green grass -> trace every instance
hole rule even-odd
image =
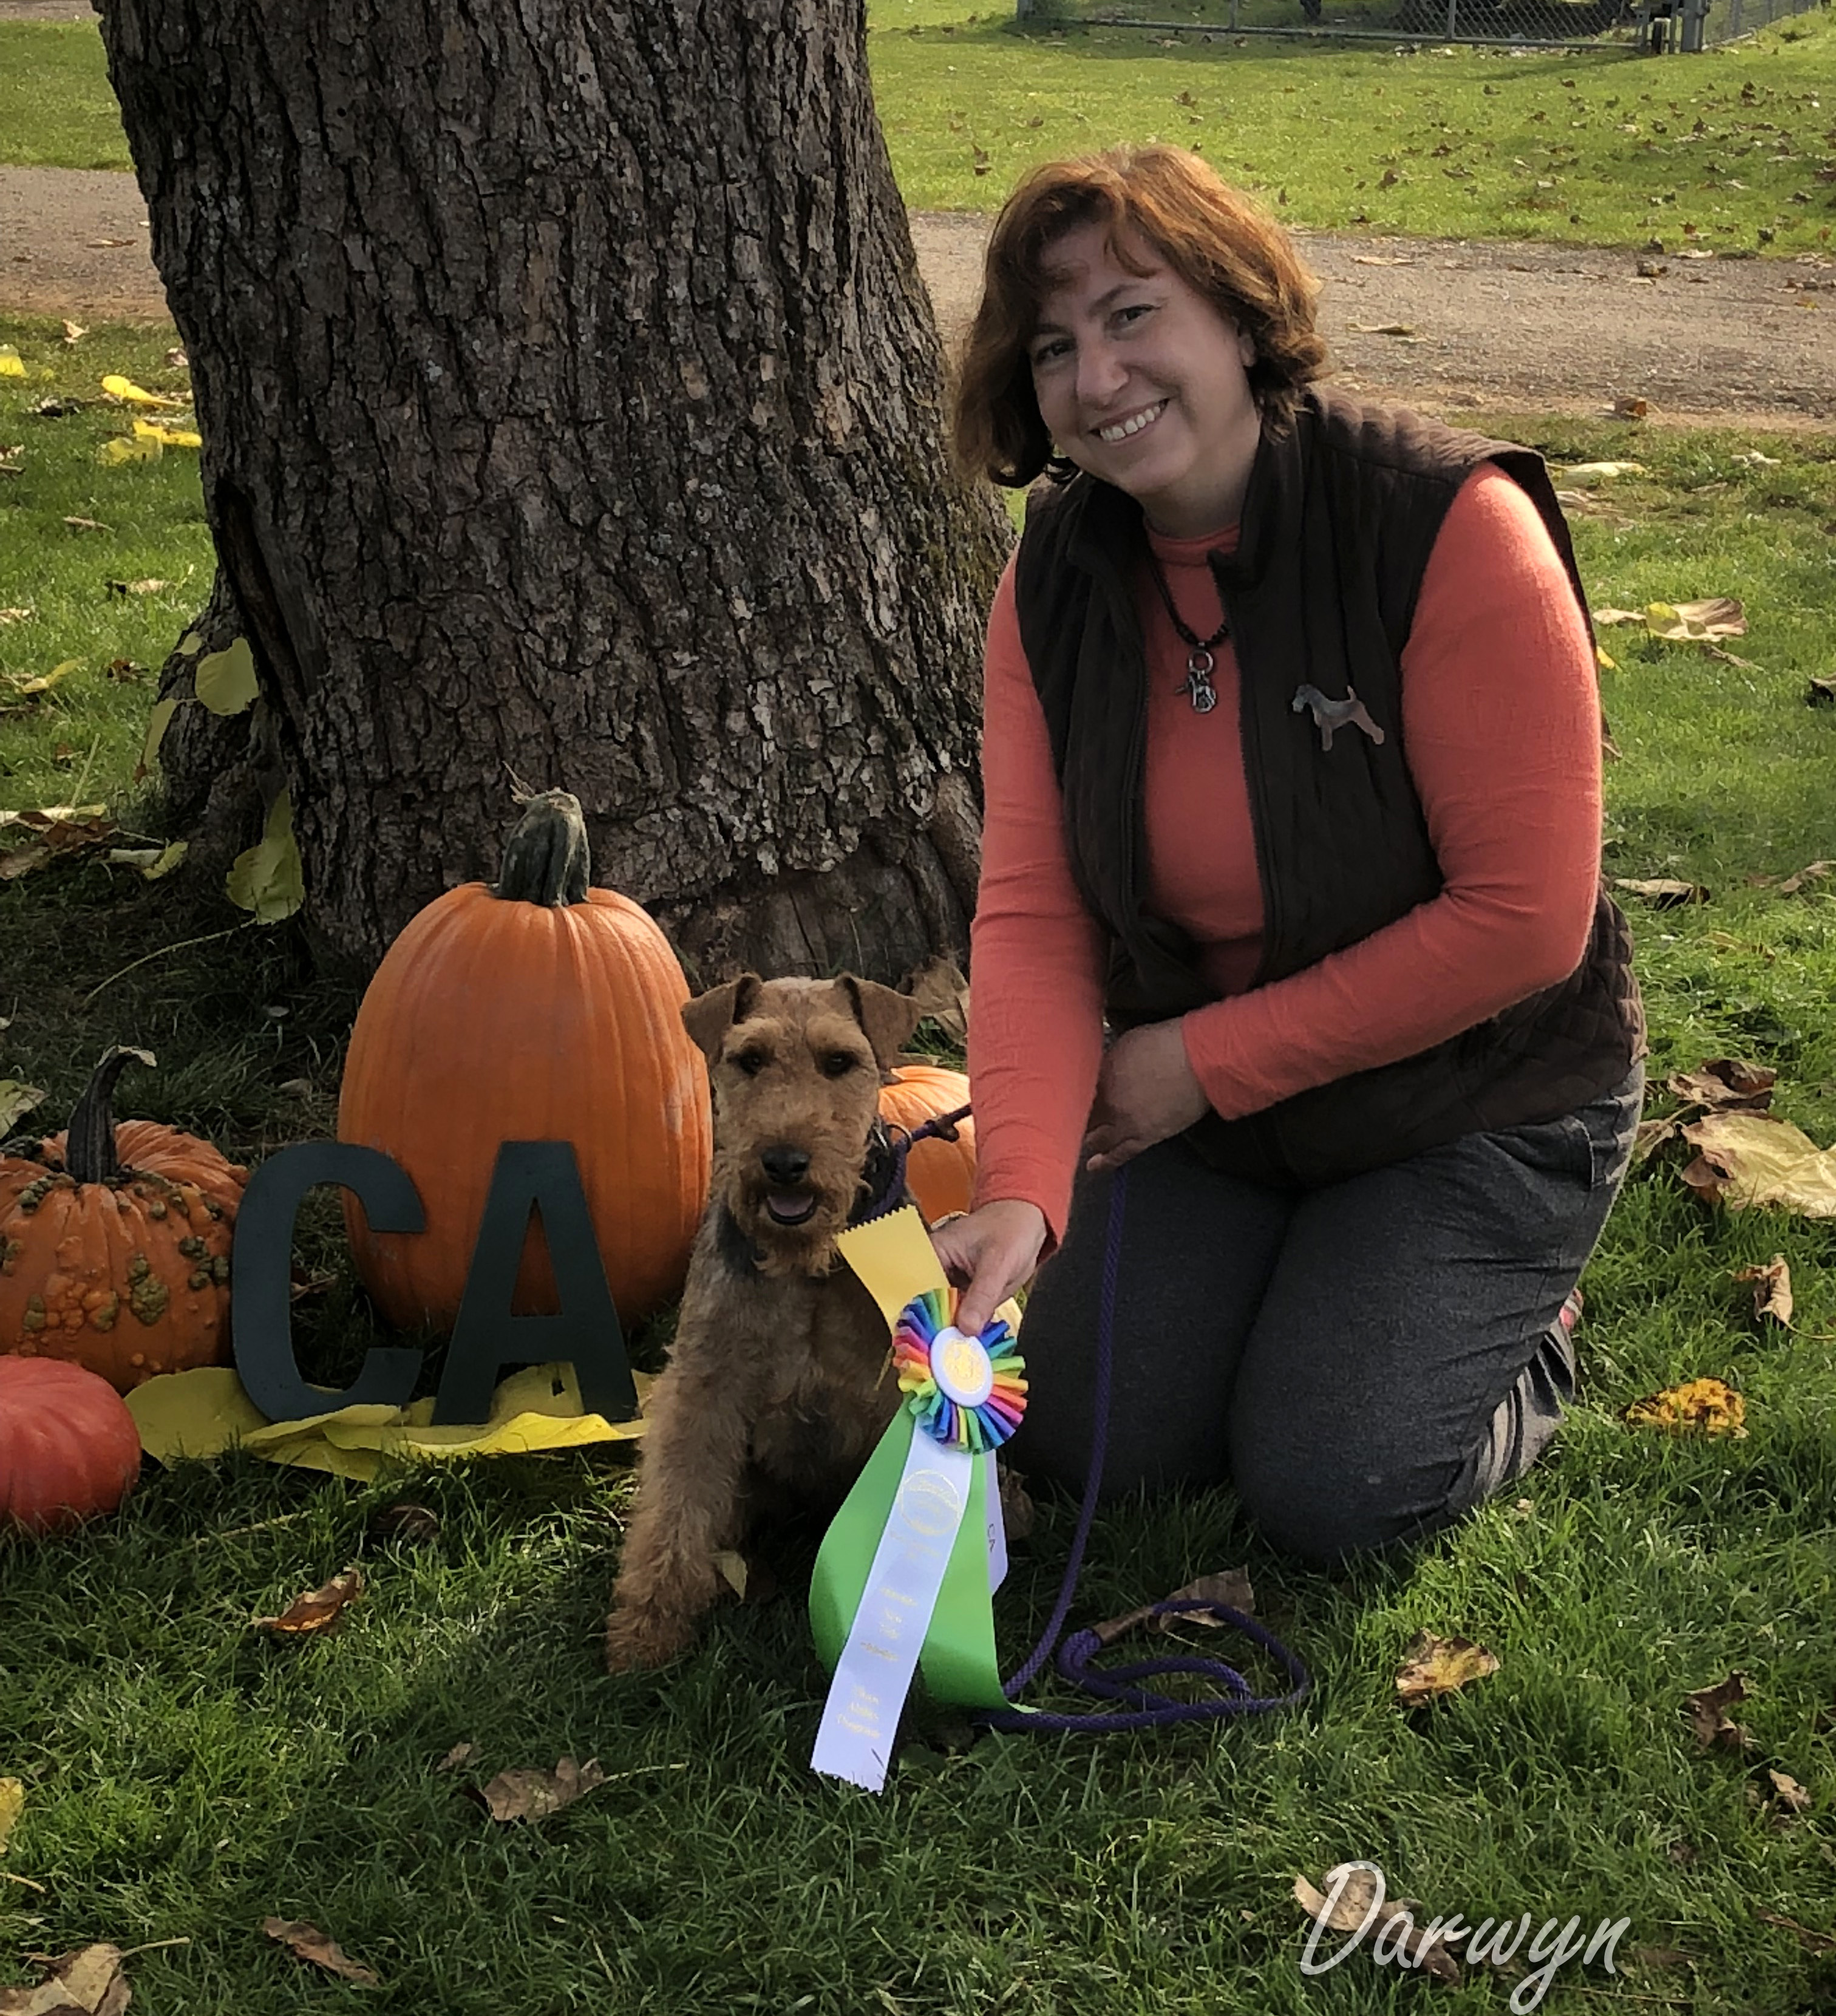
[[[1099,29],[1020,34],[1006,13],[967,13],[959,0],[872,0],[869,45],[880,112],[902,190],[912,208],[992,210],[1032,163],[1124,140],[1161,139],[1198,146],[1228,178],[1262,194],[1298,228],[1642,246],[1649,239],[1781,254],[1827,249],[1836,218],[1836,186],[1821,178],[1836,131],[1836,22],[1826,10],[1703,56],[1632,60],[1620,56],[1334,47]],[[0,25],[0,161],[127,166],[95,29]]]
[[[1632,1919],[1618,1979],[1569,1968],[1544,2006],[1809,2016],[1831,2006],[1833,1970],[1757,1910],[1836,1932],[1836,1234],[1829,1225],[1705,1213],[1660,1160],[1632,1180],[1587,1276],[1584,1398],[1553,1454],[1511,1496],[1409,1556],[1325,1576],[1270,1554],[1220,1493],[1121,1509],[1099,1522],[1077,1617],[1101,1616],[1219,1564],[1247,1564],[1264,1616],[1314,1669],[1319,1693],[1301,1713],[1226,1730],[1064,1743],[963,1735],[927,1709],[878,1801],[818,1782],[805,1768],[823,1694],[797,1600],[722,1612],[695,1657],[657,1679],[605,1679],[596,1644],[629,1485],[615,1459],[504,1460],[365,1489],[242,1462],[152,1475],[119,1517],[55,1545],[0,1542],[0,1771],[27,1784],[22,1821],[0,1879],[0,1981],[23,1977],[26,1951],[172,1940],[131,1962],[137,2006],[157,2016],[263,2016],[329,2006],[484,2016],[632,2010],[1202,2016],[1414,2009],[1423,1992],[1360,1957],[1304,1982],[1292,1879],[1363,1855],[1431,1912]],[[1729,1053],[1777,1065],[1780,1111],[1836,1139],[1836,896],[1750,886],[1836,852],[1836,714],[1804,704],[1809,675],[1831,669],[1836,442],[1464,415],[1572,462],[1635,455],[1645,471],[1601,487],[1576,536],[1596,603],[1742,596],[1752,671],[1611,631],[1609,872],[1698,879],[1714,893],[1701,909],[1636,913],[1654,1072]],[[330,1131],[351,993],[315,973],[294,933],[247,927],[196,950],[160,950],[237,923],[214,889],[139,880],[94,857],[0,885],[0,1072],[46,1086],[59,1118],[106,1040],[146,1042],[161,1066],[128,1082],[124,1106],[193,1125],[245,1157]],[[10,670],[81,652],[87,668],[26,717],[0,718],[6,804],[38,803],[69,779],[49,749],[100,738],[88,795],[124,805],[149,689],[99,676],[109,656],[155,663],[188,609],[149,612],[72,569],[69,514],[135,528],[104,568],[207,582],[193,469],[175,462],[99,470],[96,442],[125,423],[113,408],[44,422],[23,411],[45,389],[113,367],[160,383],[158,338],[99,329],[72,355],[42,324],[0,328],[49,381],[0,381],[0,435],[26,440],[27,471],[1,499],[5,599],[58,612],[22,658],[22,625],[0,630]],[[494,1829],[462,1787],[565,1753],[599,1758],[614,1782],[540,1828]],[[1737,1383],[1751,1409],[1746,1441],[1672,1442],[1627,1431],[1617,1416],[1638,1395],[1703,1373]],[[1402,1648],[1424,1626],[1482,1640],[1501,1669],[1435,1714],[1406,1719],[1391,1699]],[[302,1261],[344,1277],[297,1318],[309,1370],[338,1370],[369,1334],[329,1205],[306,1226]],[[251,1636],[246,1622],[362,1555],[371,1589],[337,1637],[286,1647]],[[997,1609],[1010,1661],[1043,1620],[1069,1539],[1071,1508],[1054,1503]],[[1678,1712],[1683,1694],[1737,1668],[1749,1676],[1748,1755],[1697,1755]],[[310,1974],[260,1936],[268,1914],[315,1921],[383,1977],[362,1993]],[[1782,1251],[1794,1265],[1802,1336],[1760,1334],[1732,1270]],[[369,1512],[404,1490],[440,1511],[441,1543],[408,1553],[365,1542]],[[1809,1788],[1812,1810],[1782,1826],[1755,1802],[1769,1766]],[[1449,2012],[1500,2010],[1506,1989],[1484,1982],[1434,1997]],[[480,1751],[455,1776],[432,1767],[458,1741]],[[1680,1950],[1687,1967],[1633,1962],[1634,1948]]]
[[[131,164],[106,73],[99,28],[94,22],[36,23],[0,21],[0,165],[128,171]]]

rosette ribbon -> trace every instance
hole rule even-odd
[[[876,1791],[882,1788],[901,1709],[916,1670],[937,1698],[961,1706],[1007,1708],[995,1657],[991,1597],[1007,1564],[994,1457],[1024,1412],[1025,1381],[1010,1319],[1000,1316],[978,1338],[965,1336],[947,1321],[952,1298],[919,1213],[908,1206],[843,1233],[838,1241],[843,1256],[873,1295],[892,1330],[894,1364],[905,1399],[823,1539],[812,1577],[809,1609],[818,1651],[833,1675],[812,1759],[814,1769]]]

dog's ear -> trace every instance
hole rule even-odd
[[[884,985],[844,974],[838,982],[848,995],[856,1017],[867,1036],[883,1075],[890,1078],[891,1067],[900,1050],[913,1034],[923,1011],[914,999]]]
[[[746,1018],[763,983],[759,976],[749,971],[738,978],[693,999],[682,1005],[680,1015],[687,1033],[711,1063],[717,1060],[726,1032],[736,1023]]]

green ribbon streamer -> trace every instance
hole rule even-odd
[[[949,1560],[935,1610],[920,1651],[920,1667],[932,1696],[942,1701],[967,1707],[1006,1708],[996,1661],[988,1566],[985,1466],[978,1460],[973,1466],[969,1501]],[[902,1475],[917,1424],[903,1406],[884,1433],[823,1541],[812,1574],[808,1611],[819,1654],[833,1674],[859,1608]]]

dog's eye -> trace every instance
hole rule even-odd
[[[736,1053],[733,1060],[736,1068],[748,1077],[756,1076],[763,1070],[769,1061],[767,1053],[750,1049]]]
[[[830,1053],[822,1060],[821,1068],[825,1076],[830,1078],[840,1078],[859,1068],[859,1060],[851,1053],[841,1052]]]

